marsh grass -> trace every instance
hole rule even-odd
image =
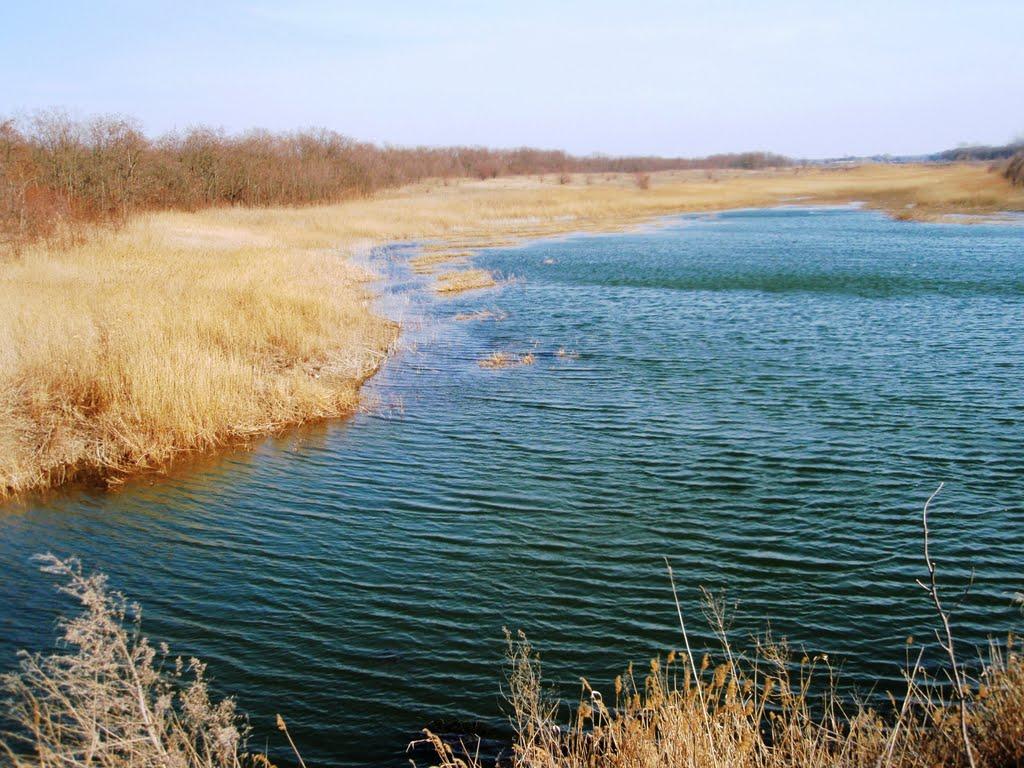
[[[487,369],[499,369],[520,366],[526,366],[533,365],[536,361],[535,355],[531,353],[518,354],[501,351],[492,353],[478,362],[479,367]]]
[[[414,272],[418,274],[432,274],[442,265],[465,262],[469,258],[474,255],[474,251],[432,251],[410,258],[409,263]]]
[[[839,676],[826,655],[808,656],[767,635],[758,638],[751,653],[740,653],[726,640],[719,608],[708,608],[711,626],[722,642],[717,651],[693,656],[682,650],[652,660],[645,671],[630,667],[614,681],[613,689],[603,693],[582,678],[579,699],[568,707],[544,685],[540,660],[523,633],[508,637],[507,699],[515,740],[503,763],[518,768],[674,768],[681,766],[720,768],[920,768],[967,766],[959,731],[958,705],[945,695],[944,680],[926,676],[919,663],[906,671],[906,690],[902,697],[890,696],[888,704],[879,709],[839,693]],[[970,690],[969,733],[979,767],[1008,768],[1024,764],[1024,666],[1017,641],[1011,636],[1004,645],[991,645],[987,659]],[[479,768],[483,766],[472,738],[455,744],[425,730],[425,741],[435,749],[441,768]]]
[[[371,276],[349,258],[387,242],[428,240],[427,254],[466,251],[568,232],[621,230],[665,214],[773,205],[799,198],[805,204],[857,201],[910,218],[936,218],[948,212],[977,214],[1024,209],[1024,189],[979,165],[875,166],[845,170],[719,171],[712,182],[700,171],[659,172],[649,190],[638,190],[632,173],[607,174],[590,185],[559,185],[524,177],[426,182],[336,204],[294,208],[221,207],[193,212],[161,212],[130,217],[119,229],[92,228],[72,245],[28,244],[17,258],[0,259],[0,498],[82,479],[110,484],[134,473],[159,470],[189,453],[238,444],[295,423],[347,414],[356,406],[360,382],[379,365],[398,329],[372,312]],[[463,270],[439,285],[452,293],[460,286],[490,284],[482,274]]]
[[[483,269],[475,268],[474,269],[458,270],[442,273],[437,276],[436,291],[442,294],[456,294],[471,290],[493,287],[498,283],[489,271]]]

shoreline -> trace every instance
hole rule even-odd
[[[595,174],[569,184],[511,176],[490,181],[430,182],[338,205],[280,209],[224,209],[143,215],[116,232],[101,232],[85,244],[62,251],[36,247],[0,270],[0,297],[6,287],[13,299],[0,314],[0,336],[11,337],[9,356],[0,360],[0,455],[0,504],[68,485],[111,486],[137,475],[161,475],[187,457],[234,449],[298,425],[349,416],[361,406],[360,386],[385,362],[401,328],[374,310],[373,276],[359,264],[358,252],[396,242],[421,242],[422,271],[451,292],[488,286],[471,262],[479,250],[577,233],[620,232],[668,216],[787,205],[830,205],[857,202],[901,220],[932,221],[950,215],[966,217],[1024,211],[1024,193],[978,166],[866,166],[846,171],[773,171],[724,174],[712,179],[690,172],[655,173],[650,189],[638,189],[627,175]]]

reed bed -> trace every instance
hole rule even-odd
[[[508,705],[515,735],[513,745],[500,762],[515,768],[920,768],[950,767],[1007,768],[1024,764],[1024,666],[1017,641],[1012,637],[1003,645],[994,645],[969,694],[968,731],[972,753],[968,761],[960,735],[958,703],[943,692],[942,681],[927,677],[919,667],[908,670],[906,691],[880,710],[838,694],[838,674],[825,655],[809,657],[766,635],[749,654],[741,654],[725,642],[717,652],[693,656],[680,650],[652,660],[647,670],[626,669],[606,697],[583,679],[580,698],[568,708],[544,687],[540,659],[523,634],[509,639]],[[439,768],[482,768],[473,739],[452,742],[426,730],[423,741],[437,753]]]
[[[443,294],[456,294],[471,290],[475,290],[492,287],[496,285],[494,277],[489,271],[481,269],[462,270],[448,271],[437,276],[436,285],[437,292]]]
[[[371,275],[350,259],[373,246],[396,241],[426,241],[435,253],[470,250],[572,231],[618,230],[667,214],[787,203],[862,201],[905,218],[935,218],[950,212],[977,214],[1024,209],[1024,189],[980,165],[874,166],[840,170],[718,171],[675,171],[652,174],[648,190],[638,188],[632,173],[604,174],[562,185],[551,178],[521,177],[424,182],[336,204],[294,208],[220,207],[191,212],[168,211],[134,216],[118,229],[95,227],[74,245],[30,244],[17,256],[0,260],[0,498],[83,479],[114,483],[133,473],[157,470],[189,452],[234,444],[307,420],[342,415],[357,407],[359,385],[381,362],[398,329],[372,312]]]

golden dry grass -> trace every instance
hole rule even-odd
[[[122,232],[98,234],[82,246],[59,253],[36,249],[0,270],[0,494],[58,484],[75,477],[92,476],[109,480],[142,470],[159,468],[185,452],[206,449],[274,431],[287,424],[351,412],[358,402],[358,384],[377,367],[397,331],[393,324],[370,313],[365,274],[336,251],[315,242],[297,242],[285,233],[205,226],[188,216],[171,214],[139,219]]]
[[[473,255],[473,251],[443,251],[430,251],[410,259],[409,263],[413,271],[419,274],[429,274],[435,272],[439,266],[463,262]]]
[[[436,289],[438,293],[447,294],[461,293],[466,291],[492,287],[496,285],[495,279],[489,271],[481,269],[469,269],[445,272],[437,276]]]
[[[507,352],[500,351],[492,353],[478,362],[479,367],[487,369],[498,369],[519,366],[524,366],[533,365],[536,361],[535,356],[531,353],[526,353],[521,355]]]
[[[670,172],[652,175],[650,189],[639,189],[631,175],[576,176],[569,184],[523,177],[441,184],[425,183],[335,205],[270,209],[224,208],[191,213],[159,213],[138,217],[118,232],[98,231],[82,245],[62,250],[34,246],[17,259],[0,263],[0,497],[90,476],[110,481],[133,472],[162,467],[176,457],[270,432],[288,424],[347,413],[355,407],[359,383],[375,369],[395,335],[395,326],[372,314],[366,274],[346,258],[372,245],[399,240],[426,240],[428,252],[444,259],[453,252],[571,231],[616,229],[670,213],[771,205],[786,202],[843,202],[857,199],[905,218],[930,218],[947,213],[984,214],[999,210],[1024,210],[1024,190],[980,166],[879,166],[837,170],[805,169],[758,172]],[[468,279],[465,271],[447,285]]]
[[[508,703],[515,733],[513,748],[505,763],[513,768],[903,768],[967,767],[969,763],[958,729],[958,704],[944,697],[941,678],[927,676],[918,666],[907,670],[905,695],[892,699],[887,713],[839,694],[838,672],[826,655],[808,656],[794,652],[784,643],[764,638],[750,654],[742,654],[724,642],[718,653],[694,657],[681,650],[653,660],[646,671],[627,670],[604,695],[582,679],[581,696],[566,717],[563,705],[546,690],[539,659],[522,634],[509,641]],[[993,645],[970,692],[969,735],[974,765],[980,768],[1019,766],[1024,760],[1024,660],[1013,637],[1005,646]],[[471,738],[452,745],[427,730],[425,742],[437,752],[439,768],[484,768]]]

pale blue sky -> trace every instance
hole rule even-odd
[[[635,0],[631,2],[499,2],[442,0],[351,2],[232,0],[225,2],[61,2],[5,0],[0,29],[0,114],[12,115],[60,105],[78,117],[110,112],[136,116],[151,134],[201,123],[237,130],[255,126],[282,129],[322,125],[361,139],[404,144],[473,144],[558,147],[577,152],[699,154],[761,148],[808,157],[884,152],[913,153],[944,149],[962,142],[1002,143],[1024,133],[1024,0],[842,2],[825,0],[706,2]]]

